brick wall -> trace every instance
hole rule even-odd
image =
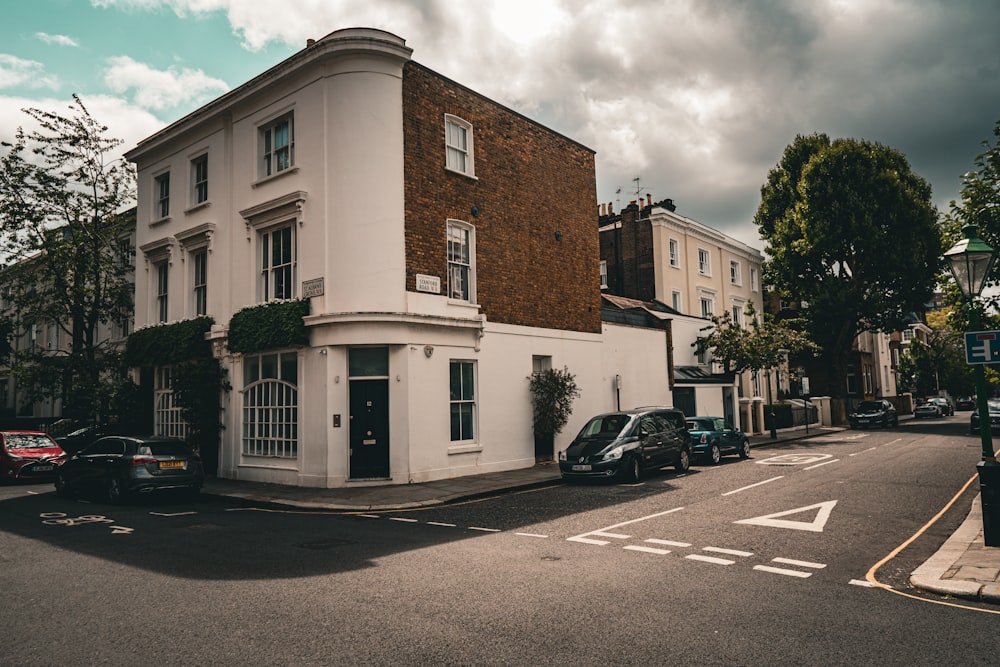
[[[416,273],[440,277],[444,292],[447,284],[446,220],[457,219],[475,226],[477,301],[490,322],[599,333],[600,329],[600,292],[598,232],[595,225],[596,181],[593,151],[411,61],[405,66],[403,83],[407,290],[414,291]],[[445,169],[445,113],[459,117],[473,125],[475,180]]]
[[[600,259],[607,262],[608,284],[607,293],[647,301],[655,299],[655,272],[653,250],[652,229],[648,217],[642,218],[639,208],[635,203],[622,210],[620,227],[606,229],[600,233]]]

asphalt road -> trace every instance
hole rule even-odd
[[[757,449],[747,462],[733,457],[714,467],[696,466],[685,476],[667,470],[632,485],[598,484],[563,485],[422,511],[342,514],[262,508],[211,497],[196,503],[167,499],[123,506],[57,498],[47,485],[0,486],[0,634],[0,664],[396,665],[659,664],[718,665],[994,665],[1000,652],[999,608],[945,600],[910,589],[907,573],[935,551],[969,511],[974,485],[917,540],[873,573],[872,568],[944,509],[973,474],[979,454],[979,438],[967,435],[967,412],[948,419],[905,423],[897,430],[831,433],[805,442]],[[894,587],[892,592],[869,586],[869,576]]]

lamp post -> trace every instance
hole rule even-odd
[[[985,546],[1000,546],[1000,472],[1000,466],[997,462],[992,443],[992,423],[987,401],[987,388],[983,364],[973,364],[977,397],[976,401],[982,447],[982,457],[977,467],[979,475],[983,517]],[[973,332],[981,329],[981,312],[977,300],[986,283],[995,258],[994,249],[978,237],[976,225],[969,224],[962,228],[965,238],[943,254],[949,263],[954,278],[969,304],[968,326]]]

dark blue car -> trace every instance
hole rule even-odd
[[[713,465],[718,464],[724,454],[736,454],[745,459],[750,456],[750,441],[744,432],[735,428],[722,417],[704,416],[688,417],[686,423],[692,439],[692,455],[699,457]]]

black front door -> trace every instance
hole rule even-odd
[[[389,388],[387,379],[350,379],[350,479],[389,478]]]

